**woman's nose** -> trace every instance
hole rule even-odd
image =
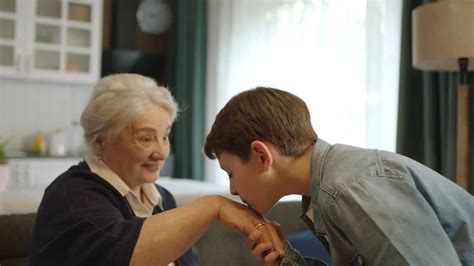
[[[153,146],[152,158],[156,160],[164,160],[168,157],[169,153],[169,148],[167,145],[159,144],[161,143],[156,143]]]

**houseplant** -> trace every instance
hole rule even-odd
[[[6,155],[6,141],[0,139],[0,191],[6,190],[9,174],[8,159]]]

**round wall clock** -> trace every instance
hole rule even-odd
[[[170,7],[166,3],[161,0],[142,0],[138,7],[136,15],[138,24],[141,30],[145,33],[158,35],[163,33],[171,26],[171,22],[172,18]]]

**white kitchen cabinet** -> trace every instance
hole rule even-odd
[[[98,0],[0,0],[0,77],[8,78],[31,79],[50,81],[94,82],[100,77],[101,42],[102,22],[101,18],[102,10],[102,1]]]

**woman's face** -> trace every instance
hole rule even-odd
[[[100,148],[99,154],[105,164],[121,178],[123,179],[132,190],[138,189],[142,184],[155,182],[164,163],[170,152],[169,135],[171,127],[171,122],[168,112],[164,109],[158,106],[150,104],[143,115],[135,120],[131,125],[127,126],[117,135],[103,141]]]

